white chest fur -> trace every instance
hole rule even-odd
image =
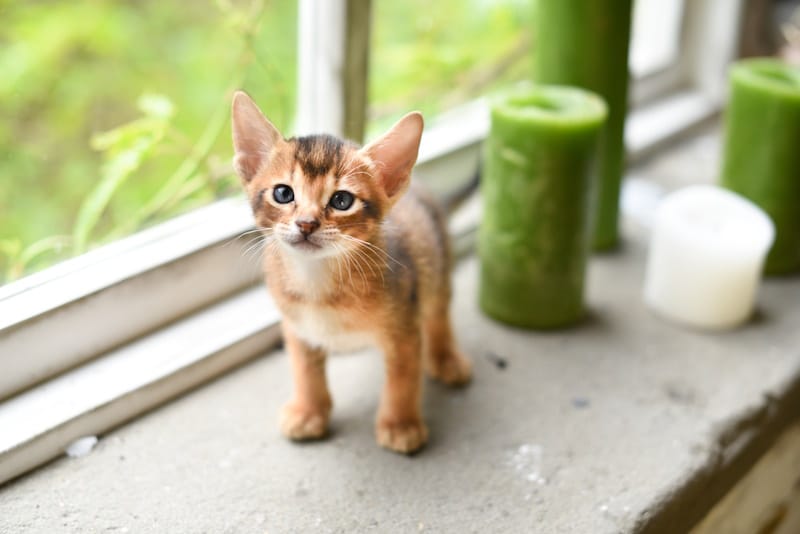
[[[285,257],[285,265],[289,271],[292,291],[303,296],[306,301],[288,304],[286,309],[282,309],[284,319],[292,328],[296,335],[311,345],[317,347],[321,347],[329,351],[342,352],[356,351],[374,344],[374,336],[345,310],[332,308],[323,304],[318,304],[314,301],[327,299],[335,291],[332,286],[334,283],[332,275],[334,269],[341,268],[334,261],[325,258],[315,259],[290,254]]]
[[[311,345],[321,347],[329,351],[338,352],[349,352],[359,350],[374,344],[374,336],[368,331],[350,324],[340,311],[311,305],[296,305],[284,318],[299,337]]]

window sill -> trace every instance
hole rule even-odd
[[[260,278],[258,268],[241,262],[250,239],[237,239],[238,235],[252,228],[252,218],[240,199],[229,199],[195,211],[73,259],[4,287],[0,288],[0,353],[3,369],[0,379],[0,400],[107,352],[212,303],[256,282]]]
[[[504,327],[485,318],[476,307],[477,261],[469,258],[456,268],[453,310],[458,339],[474,361],[476,381],[466,389],[453,391],[429,383],[425,405],[432,438],[425,451],[411,459],[380,450],[373,441],[372,424],[382,378],[381,361],[374,353],[332,358],[329,369],[335,403],[332,439],[309,446],[292,445],[277,434],[276,413],[290,392],[288,360],[275,352],[104,437],[89,457],[61,460],[0,490],[0,515],[12,531],[84,530],[89,519],[94,529],[127,529],[132,532],[197,530],[210,532],[395,530],[452,531],[473,530],[559,532],[685,532],[691,528],[800,414],[799,308],[800,280],[769,279],[760,298],[764,318],[735,332],[710,336],[677,328],[647,313],[639,295],[645,257],[644,234],[628,224],[626,246],[620,253],[595,257],[589,270],[590,319],[577,329],[541,334]],[[498,355],[507,366],[496,365]]]
[[[15,354],[4,362],[5,371],[0,380],[0,399],[35,383],[41,384],[0,403],[0,428],[16,428],[0,439],[0,483],[61,454],[68,443],[85,434],[99,434],[275,345],[277,318],[265,293],[245,288],[261,281],[257,261],[242,262],[252,238],[237,237],[252,227],[245,202],[233,198],[186,215],[11,286],[13,293],[0,306],[0,346],[5,354]],[[488,116],[485,99],[441,118],[427,130],[416,176],[440,194],[469,179],[478,165],[481,139],[488,133]],[[635,133],[648,131],[649,136],[628,154],[633,160],[715,113],[717,105],[686,92],[660,104],[635,111],[630,118],[630,127]],[[237,293],[262,295],[266,311],[258,321],[260,333],[250,332],[240,340],[225,333],[219,340],[210,330],[193,326],[239,299],[249,300]],[[470,253],[481,208],[475,198],[451,218],[456,252],[461,257]],[[67,403],[66,399],[100,379],[96,369],[111,369],[116,359],[140,361],[141,371],[127,377],[122,369],[98,392]],[[70,409],[46,414],[42,403],[60,404]],[[227,316],[247,322],[247,305]],[[190,351],[185,340],[196,341],[209,350]],[[676,121],[651,119],[665,114]],[[120,313],[120,298],[126,303],[125,314]]]
[[[79,436],[98,434],[116,426],[254,357],[266,346],[274,346],[279,340],[278,313],[262,286],[243,292],[210,306],[202,311],[120,348],[109,352],[102,357],[8,400],[0,405],[0,481],[9,480],[62,454],[66,445]]]

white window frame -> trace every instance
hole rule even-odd
[[[66,444],[83,435],[100,434],[233,367],[268,351],[279,342],[278,313],[261,285],[258,262],[246,254],[255,241],[245,233],[253,229],[249,208],[242,198],[221,201],[0,288],[0,484],[62,454]],[[680,62],[634,83],[631,96],[636,106],[629,117],[626,138],[630,162],[647,155],[662,144],[718,113],[724,99],[725,71],[735,53],[743,0],[686,0]],[[316,111],[299,117],[297,131],[343,132],[345,33],[347,0],[300,0],[299,109]],[[487,103],[481,99],[428,121],[415,176],[441,192],[471,178],[478,164],[481,143],[489,129]],[[466,248],[477,225],[474,202],[451,221],[451,230]],[[718,46],[706,46],[708,37]],[[302,38],[309,31],[313,39]]]

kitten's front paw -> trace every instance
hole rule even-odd
[[[318,439],[324,437],[327,432],[328,414],[323,411],[315,410],[307,406],[298,405],[293,403],[289,403],[283,407],[280,419],[280,427],[281,431],[286,437],[297,441]]]
[[[446,357],[437,359],[430,365],[429,374],[431,377],[449,386],[463,386],[470,382],[472,375],[472,366],[470,361],[458,351],[454,351]]]
[[[382,419],[376,424],[376,439],[379,445],[396,452],[405,454],[409,454],[418,450],[427,442],[428,434],[427,428],[421,420],[407,421],[393,421]]]

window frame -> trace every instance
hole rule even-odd
[[[96,369],[124,353],[131,359],[142,358],[149,341],[164,339],[163,353],[152,360],[135,387],[122,375],[108,380],[120,382],[116,392],[84,396],[81,409],[54,419],[38,414],[38,426],[21,427],[0,444],[0,484],[62,453],[64,446],[81,435],[101,433],[231,368],[268,351],[279,342],[278,317],[261,284],[258,261],[242,261],[253,244],[250,209],[242,198],[220,201],[0,288],[0,356],[13,361],[0,376],[0,429],[10,421],[19,421],[19,410],[47,399],[64,399],[80,385],[97,379]],[[685,3],[680,62],[632,83],[633,108],[626,132],[627,155],[632,163],[719,112],[725,95],[725,70],[735,54],[744,0],[698,0]],[[478,164],[482,142],[489,130],[488,103],[481,98],[428,121],[414,175],[440,194],[470,180]],[[345,80],[343,63],[347,31],[335,31],[305,43],[300,31],[299,109],[337,108],[339,114],[313,115],[299,121],[298,131],[325,130],[340,134],[345,131]],[[300,28],[318,28],[330,23],[346,30],[347,9],[370,9],[368,0],[300,0]],[[261,303],[238,307],[243,321],[257,309],[263,312],[262,320],[250,324],[250,329],[215,338],[199,317],[219,313],[239,317],[229,306],[255,291],[262,295]],[[479,204],[471,201],[450,223],[460,249],[469,250],[479,218]],[[192,340],[208,340],[208,351],[196,350],[179,365],[168,364],[180,357],[188,331]],[[711,35],[721,46],[703,46],[705,35]],[[320,50],[338,48],[340,54],[322,54]],[[326,4],[329,10],[315,9]]]

